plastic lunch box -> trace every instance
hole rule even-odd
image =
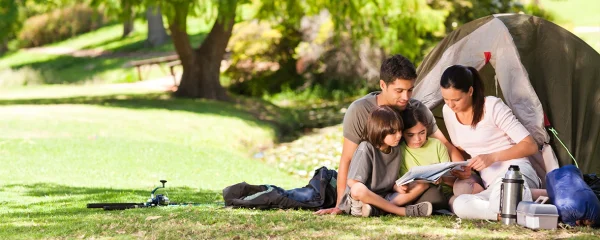
[[[544,204],[548,199],[548,197],[540,196],[535,202],[527,201],[521,201],[517,206],[517,224],[528,228],[535,229],[556,229],[558,224],[558,212],[556,206],[549,204]]]

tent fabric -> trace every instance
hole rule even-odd
[[[486,89],[486,95],[494,95],[502,98],[516,116],[530,132],[540,147],[544,159],[533,163],[539,175],[543,175],[539,170],[547,172],[561,165],[567,165],[573,163],[566,150],[554,139],[548,133],[544,127],[544,113],[559,133],[560,138],[578,161],[582,172],[600,172],[600,54],[579,38],[557,25],[538,17],[519,14],[499,14],[478,19],[459,27],[440,42],[424,60],[417,70],[418,77],[413,97],[421,101],[436,113],[443,104],[439,84],[440,76],[448,66],[456,64],[471,66],[480,70]],[[557,157],[559,161],[552,159],[553,155]]]

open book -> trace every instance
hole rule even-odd
[[[416,181],[430,182],[432,183],[437,181],[441,177],[445,175],[450,176],[449,171],[455,168],[461,171],[461,166],[466,166],[468,163],[468,161],[461,162],[447,162],[434,164],[423,166],[417,166],[413,167],[406,173],[396,181],[397,186],[401,186],[407,184],[411,182]]]

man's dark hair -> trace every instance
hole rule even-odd
[[[373,146],[377,148],[381,147],[384,143],[384,138],[389,134],[394,134],[399,131],[403,131],[403,123],[399,113],[393,108],[389,106],[380,106],[371,113],[368,119],[366,128],[364,132],[365,134],[363,140],[370,142]]]
[[[398,79],[411,80],[416,80],[417,76],[415,68],[412,62],[400,54],[396,54],[389,58],[384,61],[381,66],[380,73],[380,79],[384,81],[387,84],[391,83]]]

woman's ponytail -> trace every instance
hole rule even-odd
[[[473,114],[473,119],[471,125],[472,128],[475,128],[478,123],[482,120],[484,112],[484,105],[485,101],[484,90],[484,85],[482,80],[476,68],[471,67],[467,67],[467,68],[471,74],[472,78],[473,96],[472,94],[473,109],[474,113]]]

